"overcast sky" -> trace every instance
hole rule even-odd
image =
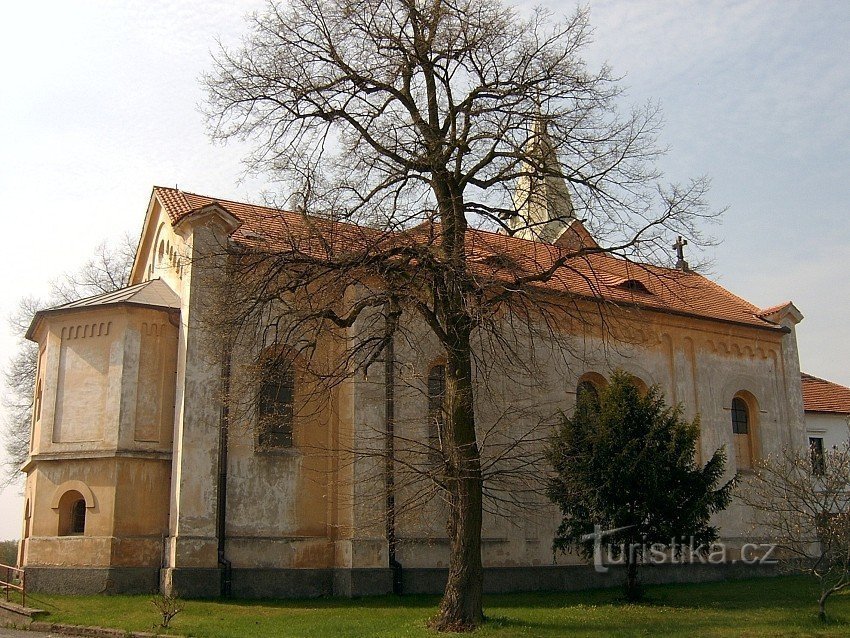
[[[728,208],[721,225],[707,229],[723,242],[703,255],[714,262],[712,277],[733,292],[762,307],[792,299],[806,317],[797,330],[803,370],[850,386],[850,288],[848,281],[850,163],[850,2],[755,0],[749,2],[614,0],[589,2],[596,37],[585,57],[593,64],[609,61],[628,89],[625,102],[660,101],[667,122],[661,139],[672,148],[662,167],[674,181],[705,174],[712,178],[711,205]],[[126,230],[139,234],[152,185],[159,184],[227,198],[255,199],[267,185],[260,179],[242,179],[242,148],[210,145],[197,107],[202,99],[197,77],[207,68],[217,36],[227,43],[237,43],[245,14],[263,3],[214,0],[147,0],[143,2],[5,2],[0,12],[0,59],[4,60],[0,95],[0,211],[7,240],[0,258],[3,273],[0,315],[6,318],[22,295],[44,293],[50,279],[82,263],[97,244]],[[21,500],[11,489],[0,496],[0,538],[19,537]],[[0,360],[5,364],[17,345],[4,325],[0,325]],[[549,2],[554,12],[573,11],[573,3]]]

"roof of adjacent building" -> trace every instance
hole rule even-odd
[[[836,413],[850,415],[850,388],[802,372],[801,376],[804,410],[808,412]]]
[[[35,315],[26,334],[27,339],[31,339],[38,321],[47,313],[89,309],[111,305],[126,304],[148,307],[170,309],[180,309],[180,300],[177,294],[165,283],[160,279],[154,279],[145,282],[113,291],[85,298],[38,311]]]
[[[571,259],[547,281],[536,285],[547,290],[568,293],[595,300],[603,300],[661,311],[775,330],[782,328],[767,318],[769,313],[737,296],[700,274],[635,262],[607,253],[591,253]],[[176,224],[194,212],[214,205],[219,206],[242,223],[231,235],[235,241],[274,250],[286,250],[298,244],[299,251],[314,243],[318,235],[322,235],[321,250],[327,250],[328,242],[337,249],[364,247],[377,240],[402,241],[407,238],[420,243],[431,241],[439,234],[439,226],[425,224],[400,232],[392,233],[306,215],[302,213],[205,196],[165,187],[154,187],[154,192],[172,223]],[[566,249],[550,244],[477,229],[468,229],[466,244],[473,270],[509,282],[518,276],[545,271],[564,255]]]

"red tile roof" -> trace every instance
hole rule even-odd
[[[638,306],[660,311],[695,316],[775,330],[781,328],[760,316],[760,309],[699,274],[637,263],[602,252],[572,259],[539,287],[558,292],[566,292],[588,298]],[[162,187],[154,187],[154,191],[174,224],[187,214],[216,203],[243,223],[232,235],[235,240],[245,244],[280,250],[297,245],[299,250],[332,250],[373,245],[376,239],[398,242],[411,241],[420,245],[432,242],[439,230],[438,226],[421,225],[400,233],[381,232],[370,228],[306,216],[300,213],[214,198]],[[476,229],[469,229],[466,244],[474,274],[511,282],[517,277],[545,270],[564,254],[565,248]],[[629,285],[630,280],[637,280],[642,286]],[[322,232],[310,232],[311,225]],[[500,259],[487,260],[498,255]]]
[[[804,410],[808,412],[821,412],[845,414],[850,414],[850,388],[804,373],[801,374]]]

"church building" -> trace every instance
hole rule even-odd
[[[298,370],[269,388],[258,376],[255,390],[242,393],[257,409],[238,426],[223,396],[246,384],[239,361],[261,358],[264,345],[238,352],[216,345],[205,328],[215,320],[210,279],[199,274],[201,258],[213,246],[248,246],[300,231],[309,221],[306,215],[154,186],[149,202],[129,284],[125,289],[37,312],[26,336],[40,345],[31,448],[27,463],[21,560],[32,590],[75,593],[172,591],[184,596],[317,596],[439,591],[445,581],[449,555],[444,506],[436,498],[416,506],[416,495],[399,493],[393,502],[415,504],[404,511],[390,511],[387,485],[409,489],[388,479],[385,461],[357,453],[393,424],[396,441],[428,442],[442,387],[439,348],[420,326],[408,325],[408,333],[421,337],[396,340],[391,362],[343,380],[307,410]],[[547,294],[569,295],[592,308],[605,303],[609,313],[595,325],[571,325],[524,350],[537,367],[533,380],[500,382],[475,396],[482,439],[495,440],[506,432],[526,431],[560,411],[571,412],[578,390],[598,391],[616,368],[627,371],[644,387],[658,385],[670,404],[682,404],[686,418],[701,417],[700,456],[705,459],[725,445],[729,475],[748,471],[757,459],[783,447],[803,445],[806,433],[795,327],[803,317],[791,302],[762,310],[688,268],[680,240],[677,268],[642,265],[604,253],[589,254],[546,283]],[[528,517],[488,509],[483,524],[485,590],[552,589],[613,582],[571,556],[553,556],[552,543],[558,512],[542,498]],[[471,261],[484,267],[543,268],[565,250],[596,244],[574,214],[564,179],[551,177],[539,184],[518,184],[523,201],[513,235],[470,229],[466,238]],[[750,540],[750,513],[737,501],[716,517],[722,539],[734,546]],[[694,578],[722,577],[724,573],[703,571]],[[490,255],[509,255],[509,260],[491,264]],[[270,429],[258,425],[269,415],[276,417]],[[686,578],[660,572],[647,578]],[[544,477],[548,467],[531,468]]]

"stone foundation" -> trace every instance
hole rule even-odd
[[[84,568],[70,567],[49,567],[27,566],[25,572],[27,592],[59,594],[151,594],[159,591],[159,569],[154,567],[101,567]]]
[[[259,569],[233,568],[232,573],[232,593],[235,598],[311,598],[332,596],[347,597],[392,594],[392,571],[388,569]],[[71,568],[27,567],[26,574],[28,591],[45,593],[82,594],[155,593],[159,587],[159,570],[151,568]],[[484,569],[484,592],[489,593],[504,593],[528,591],[567,591],[620,586],[624,579],[623,568],[611,567],[607,573],[597,573],[591,566],[581,565],[513,567],[492,567]],[[779,572],[776,566],[747,565],[743,563],[732,564],[650,565],[641,568],[638,575],[644,584],[712,582],[733,579],[776,576]],[[220,594],[221,575],[218,569],[177,568],[164,570],[162,582],[165,589],[186,598],[217,598]],[[402,570],[402,594],[442,594],[448,574],[447,569],[411,568]]]

